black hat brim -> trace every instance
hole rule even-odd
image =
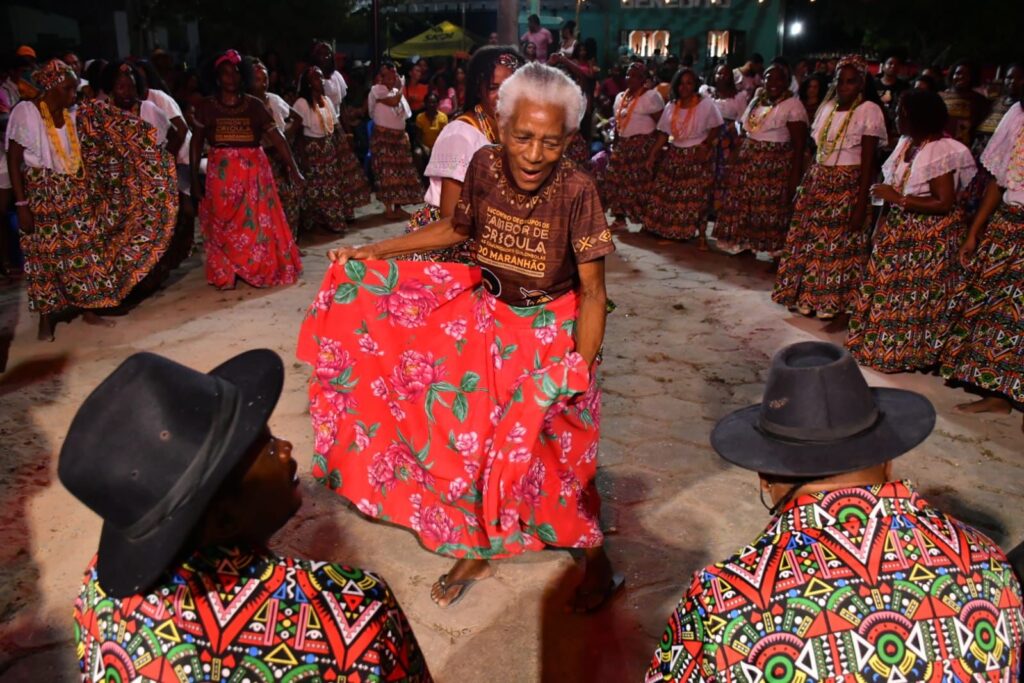
[[[803,443],[773,438],[757,429],[760,404],[741,409],[721,419],[712,431],[711,445],[722,458],[745,469],[771,475],[797,477],[825,477],[856,471],[886,462],[911,450],[927,438],[934,427],[936,416],[932,404],[924,397],[914,392],[885,388],[871,388],[881,416],[873,427],[852,437],[830,442]]]
[[[229,382],[239,390],[241,406],[237,424],[228,442],[189,497],[151,533],[140,539],[129,539],[111,524],[105,522],[101,533],[97,562],[97,571],[100,584],[107,593],[115,597],[123,597],[145,591],[166,570],[182,549],[222,484],[262,432],[279,399],[283,387],[284,371],[280,356],[264,348],[245,352],[232,358],[208,373]]]

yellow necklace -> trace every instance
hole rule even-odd
[[[39,100],[40,113],[46,129],[48,138],[56,154],[63,163],[68,175],[77,175],[82,169],[82,160],[79,141],[71,116],[66,108],[63,112],[63,120],[70,147],[70,158],[61,142],[48,107],[45,101]]]
[[[322,107],[318,104],[314,102],[312,106],[318,117],[322,125],[322,129],[328,137],[329,136],[333,135],[335,124],[333,116],[327,116],[323,113],[326,107]]]
[[[788,98],[789,94],[788,92],[781,96],[775,101],[768,105],[766,111],[761,115],[756,114],[757,109],[762,106],[762,102],[765,98],[763,94],[756,98],[751,104],[745,125],[744,126],[747,131],[755,133],[760,130],[771,113],[778,104]]]
[[[839,107],[838,100],[830,112],[818,136],[816,161],[820,164],[832,156],[836,151],[841,150],[850,122],[855,111],[861,103],[861,96],[859,95],[848,110],[837,134],[829,140],[828,135],[831,128],[833,118]]]

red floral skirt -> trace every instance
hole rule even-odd
[[[311,417],[315,434],[314,477],[354,503],[365,515],[412,529],[427,548],[439,554],[463,558],[501,558],[548,546],[595,547],[604,542],[598,523],[599,499],[594,486],[599,433],[600,392],[582,357],[573,350],[578,298],[573,292],[546,304],[521,309],[504,304],[482,290],[479,267],[445,263],[366,261],[331,267],[303,324],[298,345],[298,357],[314,366],[309,388]]]
[[[260,147],[248,148],[212,148],[209,153],[205,196],[200,205],[199,216],[207,253],[206,273],[209,284],[222,289],[233,287],[237,276],[255,288],[295,283],[302,269],[300,257],[279,198],[268,159]]]

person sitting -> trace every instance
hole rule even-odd
[[[760,474],[760,494],[770,496],[772,520],[762,535],[727,560],[699,570],[669,621],[646,675],[646,681],[898,681],[920,683],[955,681],[1017,681],[1024,630],[1020,584],[1002,551],[986,536],[930,505],[908,482],[892,479],[892,460],[923,442],[935,426],[935,410],[926,398],[910,391],[868,387],[853,358],[843,348],[825,342],[812,341],[789,345],[773,357],[762,404],[740,409],[717,422],[710,443],[723,459]]]
[[[267,539],[299,510],[301,495],[291,443],[272,434],[267,423],[283,388],[283,363],[275,352],[263,349],[244,352],[205,374],[149,352],[130,356],[88,396],[73,420],[59,458],[58,473],[62,484],[104,520],[98,553],[85,571],[83,586],[73,609],[82,681],[275,680],[381,680],[429,683],[432,679],[410,626],[387,584],[373,573],[332,563],[277,556],[266,548]]]
[[[439,101],[436,94],[431,93],[426,96],[424,111],[417,115],[415,122],[419,135],[419,143],[426,151],[427,158],[441,132],[448,122],[448,116],[443,112],[439,111]]]

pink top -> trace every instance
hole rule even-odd
[[[520,42],[527,41],[532,43],[536,46],[537,57],[538,61],[546,62],[548,58],[549,47],[553,41],[552,35],[548,29],[544,28],[540,28],[535,32],[528,31],[521,36]]]
[[[438,96],[439,101],[438,104],[438,110],[447,115],[451,114],[455,107],[456,99],[455,88],[448,88],[444,97]]]
[[[442,179],[449,178],[463,183],[469,165],[475,153],[481,148],[489,144],[487,137],[471,124],[456,119],[444,127],[435,142],[424,174],[429,180],[429,186],[424,198],[425,203],[431,206],[440,207]]]
[[[980,161],[992,174],[999,186],[1006,189],[1002,199],[1006,203],[1024,207],[1024,111],[1019,101],[1011,107],[1002,118],[993,136],[982,153]]]
[[[884,182],[899,191],[905,196],[928,196],[930,192],[929,181],[953,171],[956,191],[965,189],[976,174],[976,165],[969,149],[957,140],[947,137],[927,143],[921,147],[911,161],[908,174],[905,158],[906,151],[911,142],[910,137],[902,136],[894,150],[882,167]]]

